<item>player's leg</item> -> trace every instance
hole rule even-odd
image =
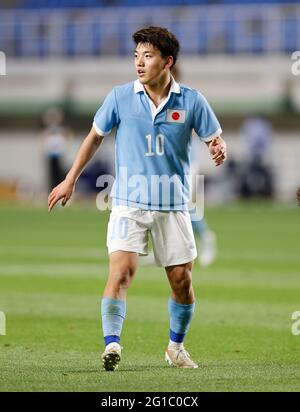
[[[165,357],[168,363],[181,367],[192,368],[198,367],[190,358],[183,346],[183,342],[189,327],[195,307],[192,283],[192,270],[193,262],[197,255],[190,217],[188,212],[180,211],[181,212],[156,213],[154,224],[151,231],[153,247],[156,261],[160,265],[164,266],[171,286],[172,292],[169,302],[170,324],[170,342],[165,354]]]
[[[105,345],[105,350],[102,356],[102,360],[104,369],[113,371],[117,368],[121,358],[121,353],[120,340],[123,323],[126,313],[126,301],[127,291],[136,271],[137,263],[137,253],[121,251],[116,251],[110,254],[109,269],[109,274],[101,303],[102,326]]]
[[[126,300],[127,292],[129,286],[131,282],[136,271],[137,265],[137,258],[138,254],[135,252],[119,251],[121,250],[112,252],[109,256],[109,274],[105,288],[103,294],[103,298],[110,298],[120,300]]]
[[[165,268],[171,288],[171,299],[181,304],[189,305],[193,303],[195,299],[192,283],[192,271],[193,263],[192,261],[185,264],[173,265],[175,266],[169,266]]]
[[[169,301],[170,329],[170,338],[168,347],[165,354],[167,362],[171,365],[187,368],[196,368],[199,366],[194,362],[193,362],[188,353],[184,348],[184,340],[189,328],[195,308],[195,300],[192,282],[192,268],[193,262],[188,262],[190,263],[175,266],[165,267],[166,271],[172,291]]]
[[[101,303],[102,327],[106,346],[102,358],[104,369],[109,370],[115,370],[120,360],[121,353],[120,338],[124,319],[126,312],[126,301],[127,291],[136,271],[137,263],[137,257],[139,253],[147,253],[147,227],[142,224],[142,215],[141,211],[133,208],[123,207],[114,207],[111,213],[108,227],[107,238],[107,244],[109,255],[109,274]]]

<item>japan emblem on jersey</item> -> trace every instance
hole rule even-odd
[[[185,110],[167,109],[167,117],[166,121],[168,122],[175,123],[185,123],[186,117],[186,112]]]

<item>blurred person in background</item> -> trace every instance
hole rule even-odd
[[[56,107],[52,107],[45,112],[42,117],[43,124],[45,128],[43,132],[44,146],[44,150],[47,164],[48,180],[48,184],[49,190],[58,185],[63,180],[66,173],[64,162],[64,156],[66,152],[66,142],[69,133],[63,124],[64,116],[62,111]]]
[[[272,127],[270,123],[266,118],[259,114],[254,114],[246,118],[242,126],[241,132],[250,158],[249,157],[250,162],[254,161],[259,158],[265,163],[269,160],[267,156],[268,156],[269,150],[272,144],[272,138],[273,132]]]
[[[247,158],[245,163],[245,167],[241,177],[241,195],[243,198],[256,197],[260,197],[269,198],[273,196],[274,188],[272,171],[270,163],[270,153],[272,142],[273,131],[270,122],[260,114],[255,114],[248,117],[244,122],[241,129],[241,133],[246,147]]]

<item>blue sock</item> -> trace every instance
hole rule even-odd
[[[174,299],[170,298],[169,301],[170,326],[170,339],[172,342],[181,343],[183,342],[191,321],[195,307],[195,302],[191,304],[183,304],[177,303]]]
[[[103,298],[101,304],[102,326],[105,344],[106,345],[113,342],[120,343],[120,338],[123,322],[125,318],[126,312],[126,301],[117,300],[110,298]]]

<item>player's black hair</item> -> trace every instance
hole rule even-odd
[[[167,58],[165,57],[172,56],[173,58],[173,63],[172,67],[175,65],[180,48],[179,42],[178,41],[174,34],[169,31],[165,28],[152,26],[141,29],[132,34],[132,38],[136,45],[140,43],[148,44],[147,43],[160,50],[162,57]]]

